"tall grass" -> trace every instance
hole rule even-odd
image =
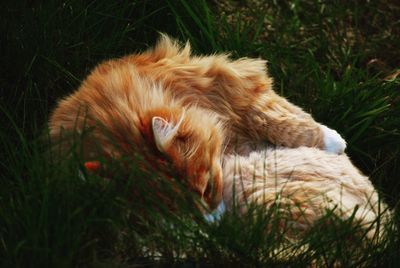
[[[399,70],[399,30],[397,13],[400,7],[395,1],[336,1],[329,3],[322,1],[271,1],[261,4],[256,1],[186,1],[70,1],[34,2],[4,1],[1,8],[1,101],[2,127],[0,131],[1,154],[0,205],[0,263],[1,267],[142,266],[172,265],[181,266],[253,266],[306,267],[312,265],[325,267],[338,266],[400,267],[399,215],[400,133],[400,79],[395,75]],[[233,57],[262,57],[269,61],[269,72],[275,80],[274,89],[311,113],[315,118],[340,132],[348,142],[348,153],[354,161],[371,179],[394,210],[394,223],[397,229],[388,228],[389,235],[380,243],[376,244],[357,236],[357,227],[348,219],[336,219],[328,210],[326,218],[336,223],[328,226],[323,218],[306,236],[295,243],[289,242],[275,220],[283,217],[273,209],[251,208],[246,216],[228,212],[216,223],[207,223],[200,214],[192,209],[192,197],[182,194],[170,193],[178,209],[171,210],[160,201],[147,182],[162,183],[159,175],[141,170],[134,164],[121,170],[118,163],[113,163],[115,172],[125,171],[111,181],[90,173],[78,175],[82,164],[78,155],[66,158],[48,149],[46,126],[47,117],[56,100],[75,89],[91,68],[102,60],[141,50],[153,45],[160,31],[190,42],[196,53],[230,52]],[[146,200],[140,202],[131,196],[133,189]],[[161,184],[164,191],[169,192],[167,185]]]

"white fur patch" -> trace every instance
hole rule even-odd
[[[323,131],[324,137],[324,141],[325,149],[326,151],[331,153],[340,154],[344,153],[344,151],[346,147],[346,143],[344,139],[342,138],[338,132],[323,125],[321,125],[321,130]]]

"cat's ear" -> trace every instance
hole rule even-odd
[[[152,118],[152,128],[155,142],[158,149],[162,152],[164,152],[167,145],[172,139],[174,137],[177,135],[179,127],[182,121],[183,117],[179,121],[178,123],[174,124],[173,122],[169,122],[163,118],[157,116]]]

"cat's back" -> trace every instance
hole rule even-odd
[[[281,148],[257,151],[245,156],[232,155],[225,158],[223,170],[224,180],[224,186],[223,199],[228,211],[237,210],[242,213],[246,212],[250,203],[256,204],[267,209],[278,205],[280,216],[284,220],[288,220],[292,225],[291,229],[287,234],[294,237],[309,229],[316,221],[331,213],[343,219],[353,218],[351,222],[366,229],[365,233],[368,238],[376,238],[382,235],[384,231],[377,223],[386,224],[391,216],[386,206],[380,199],[371,182],[354,167],[347,156],[331,154],[318,149],[301,147],[296,149]]]
[[[365,200],[371,198],[371,202],[377,202],[378,197],[374,188],[368,177],[364,176],[351,162],[349,158],[345,155],[341,155],[331,154],[316,148],[302,147],[294,149],[286,148],[280,148],[263,150],[254,152],[247,156],[229,156],[225,160],[223,169],[227,196],[228,197],[234,185],[240,183],[247,186],[246,191],[255,187],[259,191],[276,191],[295,196],[307,193],[312,196],[318,196],[325,195],[334,200],[340,200],[344,195],[349,202],[351,207],[355,204],[366,203]]]
[[[316,218],[323,214],[324,210],[339,206],[339,210],[349,216],[359,206],[356,217],[368,221],[375,219],[379,209],[379,197],[370,180],[357,169],[346,155],[331,154],[315,148],[301,147],[296,149],[286,148],[280,148],[263,150],[252,153],[248,156],[241,156],[233,155],[225,158],[223,170],[224,178],[224,200],[229,208],[233,197],[232,192],[236,192],[236,199],[247,198],[256,202],[273,203],[278,194],[294,204],[305,204],[310,210],[311,215]]]

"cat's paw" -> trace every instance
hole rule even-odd
[[[342,138],[338,132],[323,125],[321,125],[321,129],[323,133],[324,137],[324,149],[328,152],[338,154],[343,154],[346,147],[346,143],[344,139]]]

